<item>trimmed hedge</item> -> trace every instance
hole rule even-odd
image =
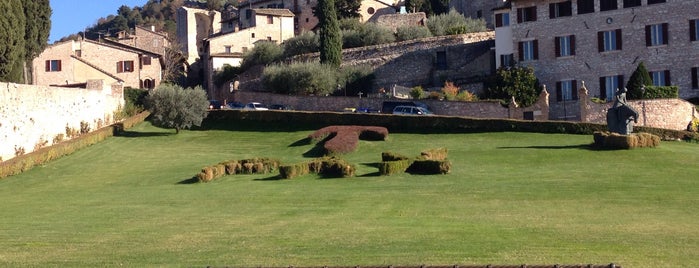
[[[235,160],[224,161],[210,166],[203,167],[199,173],[194,176],[199,182],[209,182],[227,175],[244,174],[264,174],[273,172],[279,168],[280,164],[279,160],[267,158],[251,158],[253,159]]]
[[[370,140],[385,140],[388,135],[388,131],[385,127],[349,125],[351,126],[330,126],[322,128],[307,136],[313,141],[319,142],[324,141],[325,155],[335,155],[349,153],[355,151],[359,143],[359,139]]]
[[[671,98],[679,98],[679,88],[676,86],[646,86],[643,95],[643,99],[650,99]]]
[[[78,137],[49,146],[40,149],[27,154],[21,155],[0,163],[0,178],[18,174],[28,170],[35,166],[44,164],[48,162],[70,154],[81,149],[97,143],[104,140],[109,137],[117,135],[125,129],[131,128],[135,125],[144,121],[150,114],[149,112],[144,112],[128,118],[119,123],[104,127],[95,131],[83,134]]]
[[[324,157],[315,159],[309,162],[280,166],[279,169],[281,179],[288,179],[313,173],[319,174],[325,177],[351,177],[355,176],[356,167],[342,159],[334,157]]]
[[[382,161],[379,165],[379,173],[382,175],[390,175],[405,172],[419,174],[448,174],[451,168],[451,164],[447,159],[448,152],[447,148],[437,148],[433,149],[429,149],[420,153],[422,154],[414,159],[410,159],[407,157],[389,152],[382,152]]]
[[[658,146],[660,142],[660,138],[659,136],[647,133],[634,133],[627,135],[623,135],[615,133],[603,131],[598,131],[593,134],[594,144],[595,147],[605,149],[627,149],[649,147],[654,147]]]

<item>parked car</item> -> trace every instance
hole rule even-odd
[[[243,109],[246,110],[270,110],[262,104],[263,103],[255,102],[249,102],[251,103],[247,103]]]
[[[383,113],[389,114],[393,112],[394,108],[397,106],[415,106],[420,107],[426,110],[431,111],[430,107],[425,104],[425,103],[417,101],[384,101],[382,105],[382,107],[380,111]]]
[[[432,112],[422,107],[414,106],[406,106],[400,105],[402,106],[396,106],[393,110],[392,114],[413,115],[430,115],[433,113]]]
[[[209,100],[209,109],[219,109],[223,108],[223,106],[221,102],[217,100]]]
[[[239,110],[244,108],[246,106],[243,103],[239,102],[228,102],[227,104],[227,108],[232,109],[234,109]]]
[[[382,112],[380,110],[367,107],[360,107],[356,109],[355,112],[360,113],[378,113]]]
[[[293,109],[289,106],[281,104],[273,104],[269,106],[269,110],[291,110]]]

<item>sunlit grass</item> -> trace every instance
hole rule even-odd
[[[498,264],[614,263],[627,267],[699,267],[699,186],[697,182],[699,151],[696,144],[664,141],[658,148],[614,151],[590,151],[591,136],[520,133],[426,134],[391,133],[387,141],[361,141],[358,150],[344,157],[357,165],[357,178],[325,179],[310,175],[290,180],[276,180],[276,174],[229,176],[206,184],[186,183],[202,167],[224,160],[272,156],[287,164],[301,161],[313,145],[291,146],[314,131],[268,126],[238,130],[182,131],[178,136],[145,123],[133,128],[130,137],[115,137],[25,173],[0,180],[0,266],[263,266]],[[427,176],[405,174],[379,177],[374,166],[383,150],[417,156],[421,150],[447,146],[453,166],[451,174]]]

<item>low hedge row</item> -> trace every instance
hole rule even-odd
[[[659,136],[648,133],[634,133],[627,135],[623,135],[605,131],[598,131],[593,134],[594,144],[595,147],[605,149],[627,149],[649,147],[654,147],[658,146],[661,140]]]
[[[92,132],[86,133],[72,139],[65,141],[46,147],[37,150],[23,155],[17,156],[9,160],[0,162],[0,178],[18,174],[28,170],[35,166],[44,164],[50,161],[72,153],[78,150],[97,143],[104,140],[109,137],[116,135],[124,130],[144,121],[150,114],[149,112],[144,112],[128,118],[119,123],[114,124],[97,130]]]
[[[324,157],[322,158],[318,158],[308,162],[294,164],[281,166],[279,168],[280,177],[284,179],[289,179],[300,176],[306,175],[312,173],[319,174],[325,177],[352,177],[355,175],[356,167],[342,159],[334,157]]]
[[[431,116],[400,116],[384,114],[364,113],[316,112],[294,111],[276,112],[272,111],[264,112],[254,112],[238,110],[223,110],[219,111],[211,111],[203,123],[203,127],[214,128],[222,128],[237,125],[244,122],[273,123],[282,126],[289,122],[294,122],[294,125],[298,125],[310,127],[317,127],[331,125],[355,125],[359,124],[385,127],[391,132],[420,133],[439,133],[446,132],[450,133],[493,132],[507,131],[545,133],[592,134],[596,131],[606,131],[608,127],[604,124],[589,123],[566,121],[536,121],[505,119],[490,119],[435,115]],[[699,134],[690,132],[646,127],[635,127],[634,131],[650,133],[659,136],[663,139],[675,140],[680,139],[690,141],[699,142]]]
[[[280,161],[275,159],[265,158],[252,158],[254,159],[234,160],[229,160],[210,166],[203,167],[199,173],[194,176],[199,182],[209,182],[227,175],[244,174],[267,174],[276,171],[280,165]]]
[[[448,174],[451,168],[451,163],[447,160],[448,152],[447,148],[437,148],[423,151],[420,155],[414,159],[410,159],[407,157],[390,152],[382,152],[382,161],[379,165],[379,173],[382,175],[390,175],[405,172],[419,174]]]
[[[349,153],[355,151],[359,143],[359,139],[370,140],[385,140],[388,135],[388,130],[384,127],[352,125],[346,126],[341,126],[335,125],[322,128],[307,136],[313,141],[318,142],[324,141],[325,155],[335,155]]]

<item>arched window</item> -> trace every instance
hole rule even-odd
[[[143,88],[148,89],[153,89],[155,84],[154,81],[155,80],[149,79],[145,79],[143,82]]]
[[[369,7],[367,11],[367,13],[371,15],[375,13],[375,9],[373,7]]]

